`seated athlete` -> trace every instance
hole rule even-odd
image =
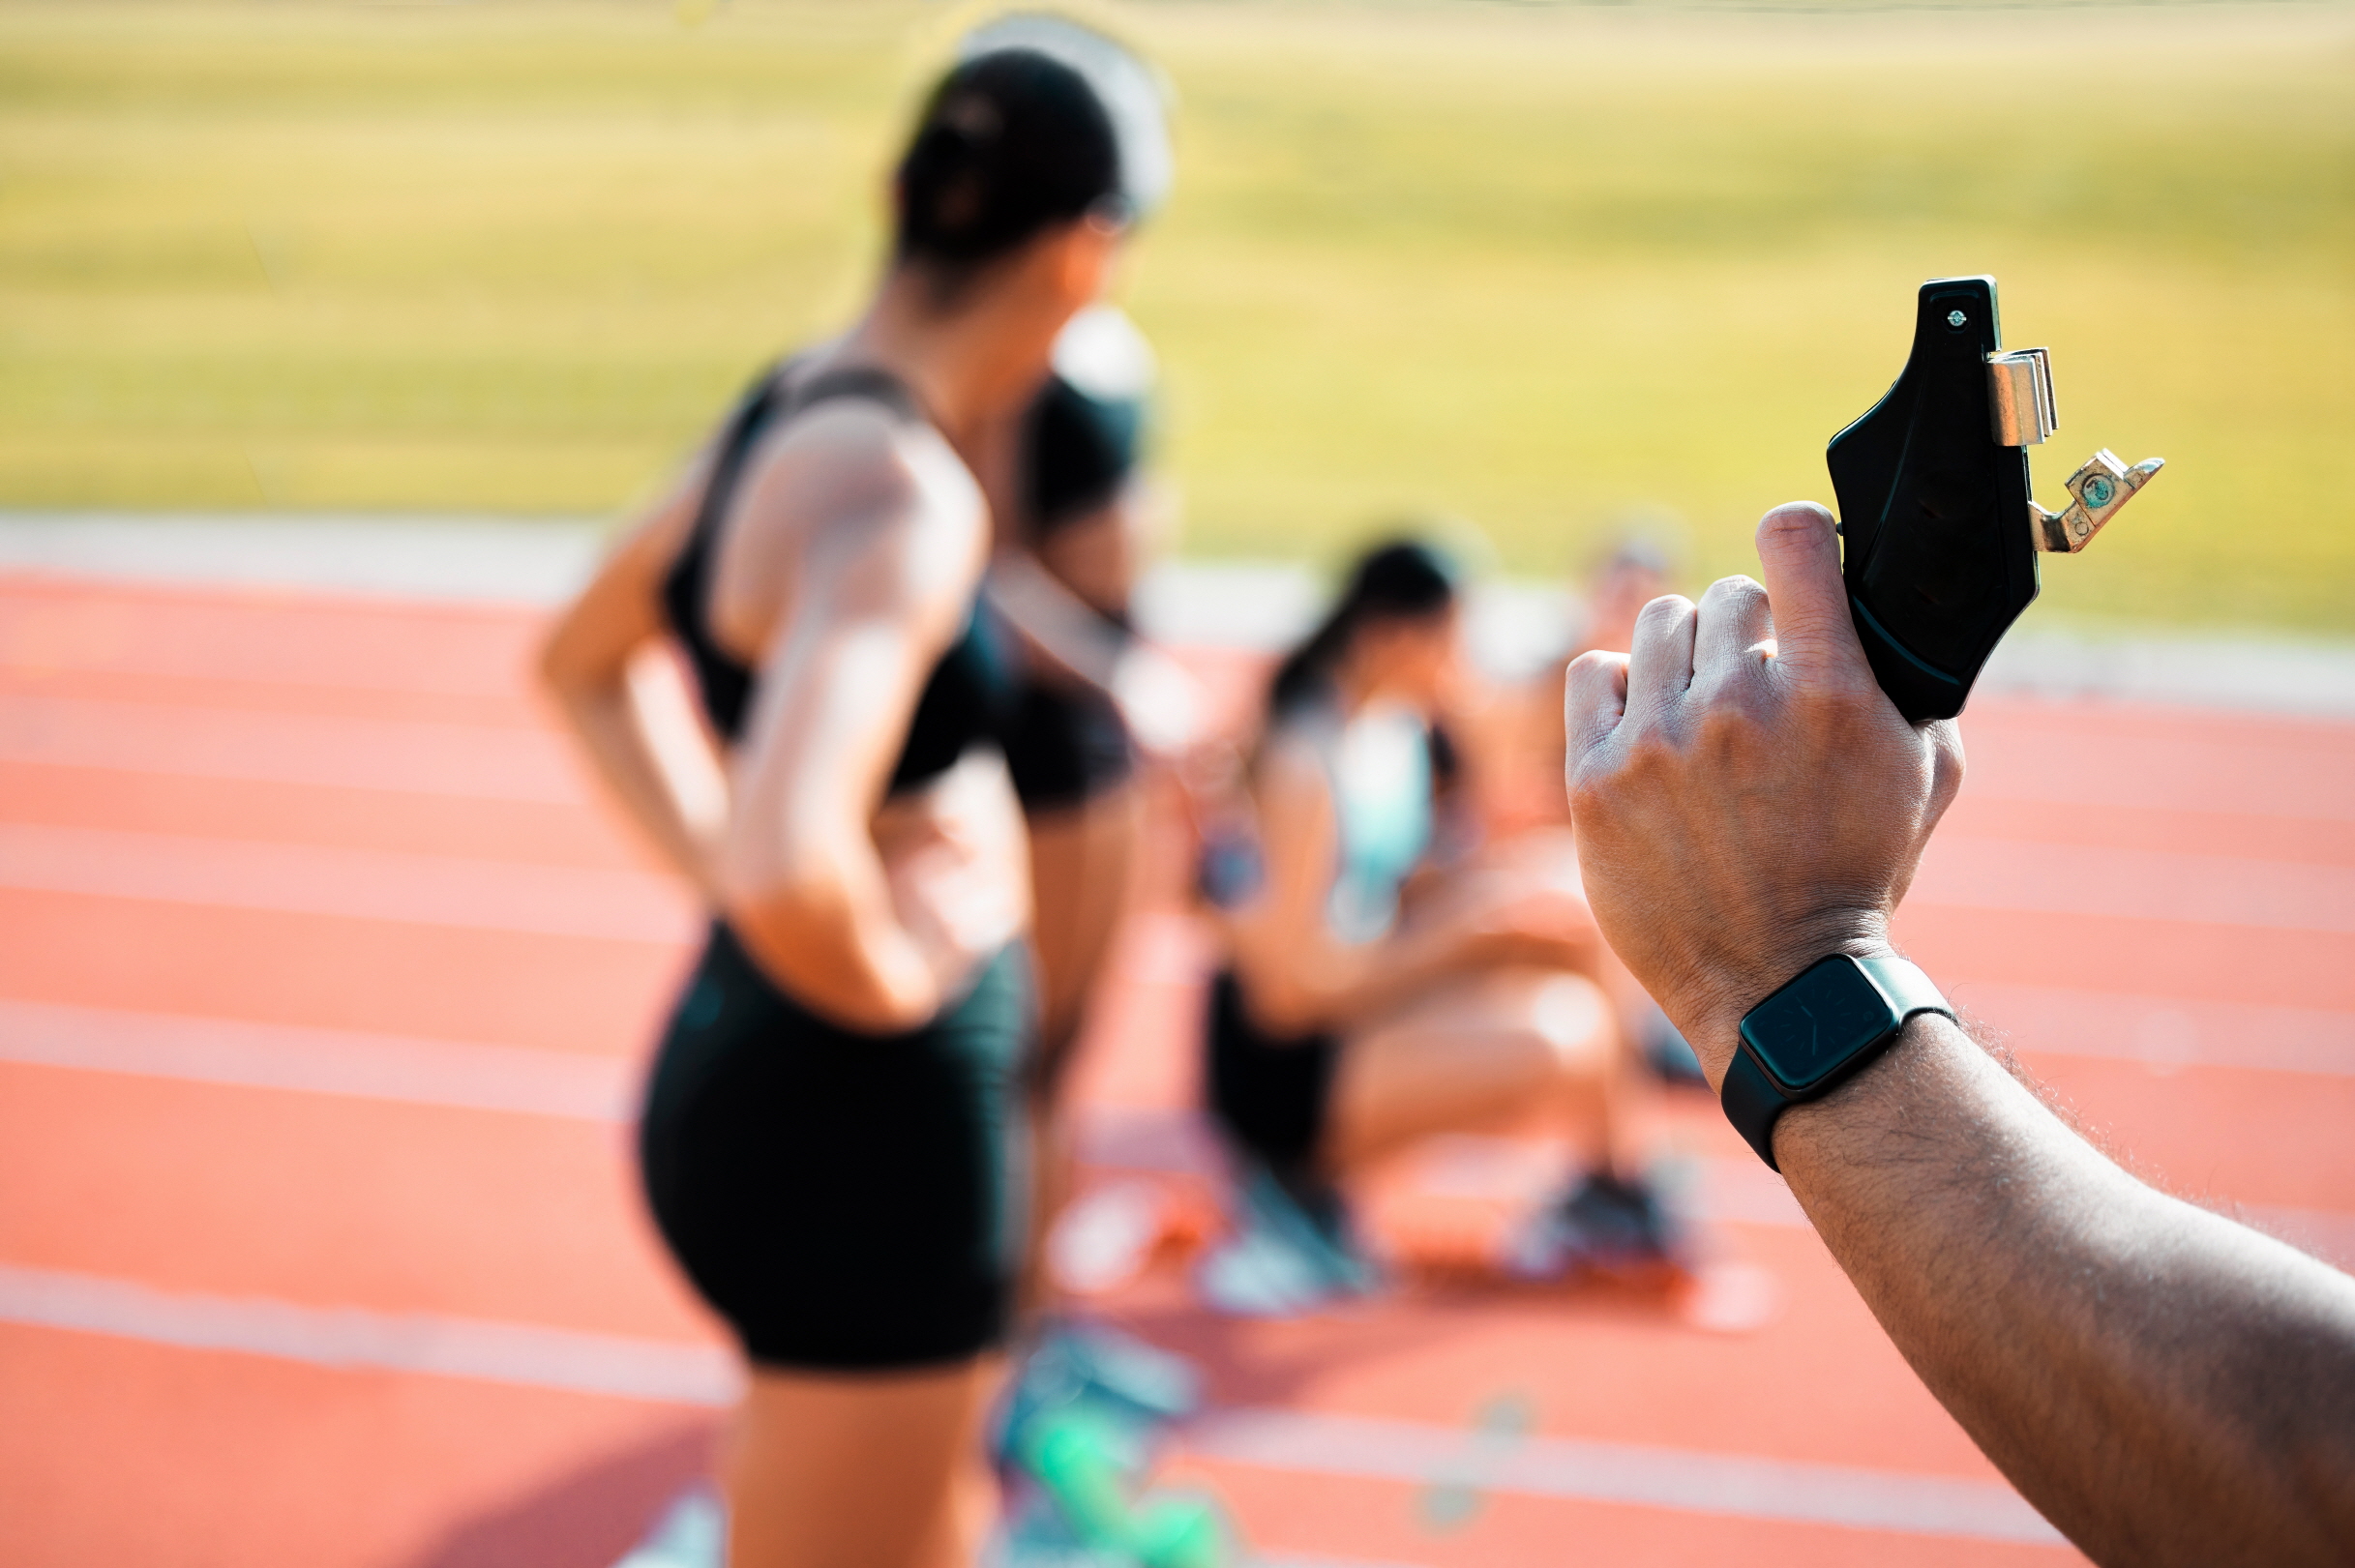
[[[1213,1117],[1253,1165],[1245,1192],[1289,1194],[1332,1248],[1336,1288],[1356,1282],[1333,1183],[1415,1140],[1441,1132],[1490,1126],[1540,1109],[1565,1124],[1591,1171],[1518,1241],[1512,1263],[1532,1271],[1669,1259],[1676,1242],[1664,1211],[1644,1182],[1622,1173],[1621,1042],[1612,1002],[1598,983],[1602,945],[1566,867],[1481,864],[1435,876],[1435,728],[1458,658],[1458,594],[1450,568],[1429,547],[1402,541],[1366,554],[1322,626],[1282,664],[1271,684],[1266,728],[1250,775],[1259,844],[1259,885],[1230,899],[1224,924],[1230,959],[1214,983],[1208,1021],[1207,1090]]]
[[[1559,852],[1572,827],[1561,784],[1565,745],[1560,696],[1568,663],[1587,651],[1625,652],[1642,606],[1674,587],[1672,556],[1655,539],[1628,534],[1616,544],[1586,584],[1584,621],[1568,655],[1544,666],[1534,677],[1504,687],[1464,724],[1471,795],[1479,814],[1481,831],[1499,853]],[[1608,950],[1601,969],[1630,1047],[1653,1075],[1670,1083],[1700,1085],[1697,1060],[1661,1011]]]

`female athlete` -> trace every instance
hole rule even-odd
[[[1450,754],[1435,727],[1459,656],[1458,595],[1449,566],[1425,545],[1400,541],[1366,554],[1325,622],[1277,669],[1251,784],[1258,819],[1258,885],[1229,890],[1229,965],[1212,987],[1206,1073],[1210,1111],[1250,1163],[1243,1196],[1276,1234],[1313,1233],[1293,1255],[1308,1272],[1298,1287],[1237,1276],[1240,1295],[1275,1290],[1275,1310],[1306,1303],[1280,1298],[1362,1286],[1362,1266],[1350,1250],[1334,1183],[1420,1137],[1549,1111],[1567,1128],[1594,1171],[1514,1240],[1507,1266],[1549,1274],[1578,1262],[1624,1264],[1665,1257],[1667,1219],[1643,1184],[1614,1175],[1623,1138],[1620,1027],[1602,983],[1608,956],[1565,863],[1525,864],[1520,856],[1442,869],[1435,811]]]
[[[655,1220],[687,1275],[734,1330],[751,1371],[726,1461],[730,1561],[742,1566],[969,1562],[988,1498],[977,1430],[1010,1316],[1025,1230],[1022,1075],[1032,1027],[1024,835],[997,740],[1007,697],[1004,665],[975,608],[992,525],[970,463],[1043,381],[1057,334],[1104,289],[1129,224],[1150,205],[1167,171],[1149,76],[1094,34],[1036,26],[984,41],[933,90],[896,175],[893,258],[870,305],[850,331],[764,375],[677,488],[617,548],[550,638],[543,671],[593,762],[638,822],[715,908],[708,943],[664,1037],[641,1126],[642,1172]],[[637,696],[632,665],[669,637],[691,663],[718,754],[682,744]]]

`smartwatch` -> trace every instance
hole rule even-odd
[[[1921,968],[1894,956],[1861,959],[1835,954],[1817,962],[1754,1007],[1741,1021],[1739,1044],[1722,1083],[1721,1102],[1730,1121],[1769,1167],[1779,1171],[1771,1143],[1774,1124],[1785,1109],[1821,1096],[1888,1049],[1913,1016],[1929,1011],[1953,1019],[1953,1011]]]

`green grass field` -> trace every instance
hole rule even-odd
[[[1696,577],[1746,565],[1750,522],[1774,500],[1825,493],[1823,441],[1876,398],[1901,364],[1922,278],[1991,270],[2003,281],[2008,341],[2052,345],[2063,428],[2037,461],[2043,499],[2093,447],[2169,458],[2170,470],[2085,557],[2047,565],[2047,614],[2355,632],[2355,518],[2341,474],[2355,432],[2355,9],[2342,4],[1781,12],[1462,5],[1131,5],[1105,13],[1160,59],[1181,94],[1179,194],[1136,253],[1122,297],[1162,347],[1171,382],[1167,462],[1185,489],[1190,551],[1327,557],[1384,518],[1436,510],[1472,519],[1520,572],[1571,569],[1628,516],[1681,517]],[[841,318],[878,259],[880,178],[913,91],[969,12],[902,4],[55,5],[0,3],[0,506],[613,513],[646,491],[764,356]]]

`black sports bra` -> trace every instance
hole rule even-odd
[[[665,577],[662,596],[669,622],[689,655],[705,710],[722,737],[738,739],[758,673],[712,640],[706,619],[712,556],[716,540],[753,446],[774,423],[791,418],[820,402],[841,398],[862,398],[882,404],[903,421],[922,421],[924,413],[905,384],[879,369],[852,368],[820,373],[796,387],[789,384],[796,361],[788,361],[759,380],[725,426],[702,501],[688,540]],[[920,695],[887,789],[894,794],[917,788],[949,770],[976,742],[999,737],[1012,684],[1009,670],[975,602],[962,636],[938,661]]]

